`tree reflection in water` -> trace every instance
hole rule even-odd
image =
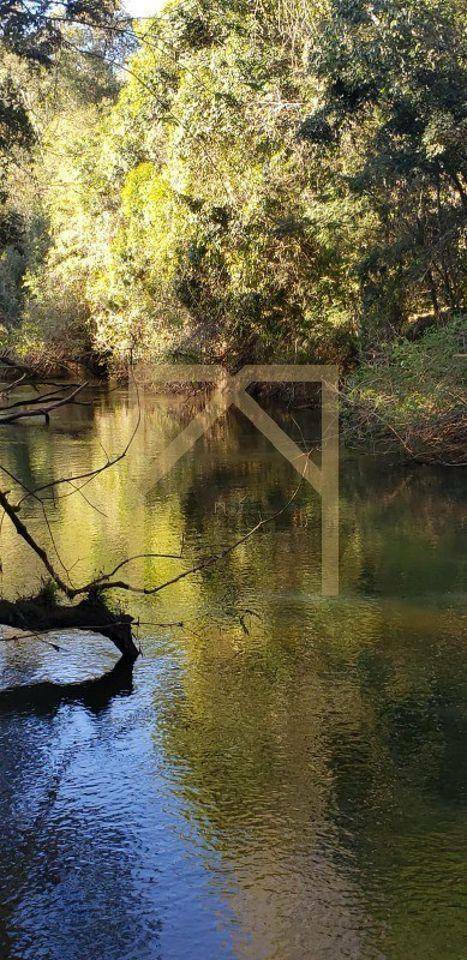
[[[302,490],[290,513],[218,567],[200,574],[154,602],[132,598],[132,613],[143,621],[185,621],[187,631],[142,639],[146,656],[135,667],[133,682],[116,671],[101,677],[108,661],[98,652],[91,672],[102,679],[74,685],[84,673],[71,657],[52,668],[53,652],[25,651],[22,671],[15,670],[13,650],[0,648],[6,680],[28,684],[22,692],[0,696],[1,778],[2,925],[11,943],[3,949],[8,960],[78,960],[97,953],[105,960],[234,960],[407,960],[460,960],[463,948],[461,839],[465,806],[466,656],[463,643],[462,488],[456,471],[415,470],[366,458],[343,463],[341,496],[342,596],[332,603],[320,597],[319,497]],[[83,552],[80,579],[132,553],[184,549],[190,560],[241,535],[256,520],[280,508],[297,484],[291,468],[235,414],[222,423],[158,486],[151,485],[151,460],[184,418],[183,404],[168,407],[149,401],[132,460],[92,492],[99,505],[112,504],[111,516],[97,514],[75,497],[60,502],[53,534],[65,563],[77,557],[77,537],[90,548]],[[121,446],[134,421],[125,393],[103,400],[97,410],[68,413],[49,433],[26,430],[4,452],[14,471],[43,482],[66,466],[95,465],[105,449]],[[38,569],[3,530],[3,589],[8,596],[37,587]],[[174,568],[145,561],[133,574],[138,580],[165,578]],[[313,438],[313,422],[303,413],[300,425],[308,441]],[[32,505],[30,523],[39,524]],[[21,837],[36,838],[23,848]],[[67,685],[52,689],[54,678]]]

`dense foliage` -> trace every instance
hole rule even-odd
[[[49,33],[50,3],[39,3],[34,28],[22,29],[18,2],[2,3],[8,18],[2,27],[0,149],[6,145],[2,115],[15,142],[14,190],[7,182],[0,226],[0,320],[27,352],[51,343],[118,357],[127,351],[154,356],[172,354],[223,360],[233,365],[257,359],[336,361],[346,368],[397,356],[398,344],[414,343],[431,326],[452,353],[452,338],[443,330],[459,330],[465,298],[466,122],[467,64],[461,0],[172,0],[155,19],[136,29],[138,44],[130,59],[123,56],[135,39],[124,19],[94,21],[111,16],[114,4],[66,3],[59,35]],[[30,54],[39,64],[31,75]]]
[[[60,4],[53,0],[0,0],[1,75],[0,80],[0,142],[1,160],[5,160],[6,150],[13,150],[19,145],[30,145],[34,139],[34,126],[27,95],[23,94],[24,73],[17,70],[17,64],[23,62],[31,66],[50,68],[55,63],[57,54],[64,45],[72,43],[72,37],[68,29],[72,24],[80,26],[84,31],[97,28],[104,29],[117,26],[115,19],[118,9],[118,0],[64,0]],[[15,60],[8,60],[7,53],[14,55]]]

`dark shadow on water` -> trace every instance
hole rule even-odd
[[[105,711],[115,697],[129,697],[133,692],[133,676],[134,662],[122,657],[111,670],[100,677],[76,683],[59,684],[48,681],[13,687],[0,692],[0,716],[10,716],[16,714],[28,714],[47,717],[54,716],[63,704],[81,704],[97,716]]]

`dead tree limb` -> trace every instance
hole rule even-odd
[[[122,560],[111,572],[102,574],[86,584],[76,588],[66,583],[54,567],[46,551],[32,535],[18,515],[18,509],[9,502],[7,494],[0,491],[0,505],[8,516],[19,535],[37,555],[52,579],[70,601],[84,595],[95,595],[112,590],[121,590],[147,596],[155,595],[192,575],[205,570],[219,563],[246,542],[264,527],[279,518],[285,512],[295,499],[301,486],[301,481],[293,495],[282,508],[269,517],[262,519],[241,537],[220,551],[203,559],[193,566],[170,579],[151,587],[139,587],[123,580],[113,580],[112,577],[125,566],[139,559],[155,558],[181,560],[181,555],[155,554],[142,554]]]
[[[86,382],[75,388],[72,392],[60,397],[60,399],[51,401],[47,403],[42,402],[42,405],[36,407],[33,405],[41,403],[41,398],[30,401],[25,400],[23,404],[18,405],[22,408],[10,413],[6,410],[3,414],[0,407],[0,426],[5,425],[10,425],[20,420],[27,418],[39,418],[43,417],[47,423],[49,423],[51,414],[63,406],[74,403],[77,396],[89,383]]]
[[[77,605],[61,606],[39,598],[15,602],[0,601],[0,623],[20,629],[36,630],[81,628],[100,633],[112,640],[124,657],[135,659],[139,653],[132,634],[133,619],[130,615],[118,616],[112,613],[105,602],[103,594],[111,590],[120,590],[150,596],[155,595],[185,579],[216,565],[245,543],[261,529],[283,515],[299,493],[300,485],[286,504],[268,518],[262,519],[252,528],[234,542],[220,551],[205,558],[198,563],[168,580],[151,587],[139,587],[122,580],[113,580],[112,576],[126,565],[138,559],[165,555],[143,554],[124,560],[108,574],[103,574],[83,586],[75,588],[66,583],[58,573],[48,556],[46,551],[36,540],[19,517],[17,510],[9,501],[7,495],[0,491],[0,503],[19,535],[37,555],[55,584],[70,602],[82,597]],[[181,560],[180,556],[170,555],[170,559]]]
[[[39,558],[52,579],[63,593],[71,600],[74,595],[69,585],[65,583],[53,566],[45,550],[34,538],[26,526],[19,517],[17,508],[10,504],[7,494],[0,490],[0,505],[12,523],[16,531],[21,538],[36,554]]]
[[[63,395],[63,387],[56,388],[51,392],[27,400],[21,399],[11,403],[0,406],[0,412],[3,413],[3,412],[7,413],[12,410],[22,408],[27,405],[28,407],[40,404],[40,403],[45,404],[55,399],[59,395]]]
[[[38,634],[57,631],[80,630],[99,634],[111,640],[125,659],[135,660],[139,655],[139,650],[135,643],[132,631],[133,619],[130,615],[113,613],[100,596],[86,596],[79,604],[66,606],[51,601],[42,594],[37,597],[14,601],[0,600],[0,623],[9,627]]]

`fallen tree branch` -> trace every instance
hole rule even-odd
[[[71,589],[62,579],[51,562],[45,550],[34,538],[18,515],[18,508],[14,507],[9,501],[6,493],[0,491],[0,505],[3,509],[11,521],[18,534],[36,554],[53,580],[64,594],[70,599],[74,596]]]
[[[236,541],[217,553],[211,555],[190,568],[167,581],[150,588],[138,587],[124,581],[92,582],[85,587],[78,590],[75,595],[97,588],[101,591],[114,590],[121,590],[147,596],[153,596],[189,577],[210,568],[225,559],[264,527],[281,517],[295,499],[301,487],[300,483],[293,495],[281,509],[269,517],[262,519],[244,535]]]
[[[139,400],[139,394],[137,386],[136,387],[138,402],[138,414],[136,423],[131,435],[127,443],[121,452],[112,458],[107,457],[106,462],[93,470],[88,471],[78,474],[59,478],[46,484],[41,485],[25,495],[19,503],[19,507],[31,495],[40,500],[40,495],[52,489],[54,501],[61,498],[55,496],[55,492],[56,488],[64,485],[73,485],[83,481],[82,485],[77,487],[74,491],[79,493],[89,482],[107,470],[114,467],[126,457],[132,445],[139,430],[141,422],[141,408]]]
[[[70,393],[58,400],[52,401],[45,405],[41,406],[36,409],[29,409],[35,403],[39,403],[41,399],[31,401],[29,404],[27,400],[21,405],[25,408],[9,414],[7,413],[3,415],[0,409],[0,426],[13,424],[21,419],[43,417],[48,424],[50,421],[50,415],[61,407],[74,403],[76,396],[89,384],[86,382],[77,387]]]
[[[63,395],[63,387],[55,388],[53,391],[38,397],[27,399],[16,400],[15,402],[1,406],[0,407],[0,414],[6,413],[11,410],[37,405],[40,403],[45,403],[49,402],[59,395]],[[72,385],[68,385],[70,389]]]
[[[101,574],[82,586],[75,587],[63,579],[43,546],[33,535],[19,515],[23,502],[31,497],[40,503],[54,548],[57,552],[48,521],[44,502],[40,495],[51,489],[54,495],[58,485],[70,484],[75,492],[81,492],[81,486],[74,487],[83,479],[82,486],[106,470],[123,460],[131,446],[141,424],[141,409],[138,396],[138,415],[137,422],[128,442],[121,452],[98,468],[72,477],[63,477],[35,489],[28,488],[9,471],[4,470],[25,492],[18,504],[11,503],[8,492],[0,490],[0,505],[19,536],[36,555],[58,589],[71,604],[64,607],[51,602],[42,596],[33,600],[11,603],[0,601],[0,621],[7,625],[36,632],[56,629],[79,628],[98,632],[110,638],[125,657],[135,658],[139,654],[132,633],[133,620],[129,615],[119,619],[110,612],[103,598],[104,593],[114,590],[119,590],[147,596],[154,596],[189,577],[208,569],[221,562],[263,528],[282,516],[295,499],[303,482],[303,477],[291,497],[284,506],[269,517],[261,519],[247,532],[223,549],[200,560],[196,564],[165,581],[148,587],[135,585],[124,580],[114,578],[123,568],[138,560],[154,558],[182,561],[183,555],[146,553],[123,559],[109,572]],[[52,404],[54,409],[71,400],[86,384],[82,384],[70,396]],[[71,603],[76,600],[80,601],[76,606]]]
[[[128,614],[116,614],[111,611],[101,597],[95,595],[86,597],[77,605],[64,606],[52,601],[42,593],[36,597],[12,601],[0,599],[0,624],[35,635],[58,631],[79,630],[100,634],[112,641],[125,658],[136,659],[140,654],[133,637],[132,628],[135,620]]]

